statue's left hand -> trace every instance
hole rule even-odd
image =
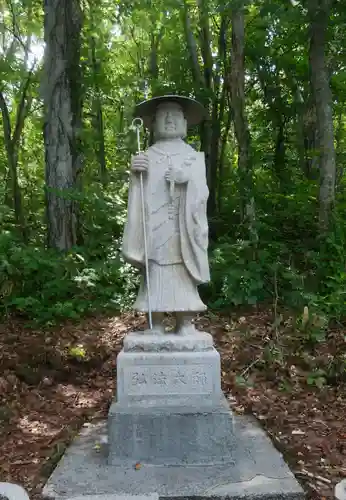
[[[185,172],[181,169],[174,169],[172,168],[167,170],[165,174],[165,178],[167,182],[171,182],[173,181],[178,184],[186,183],[188,181],[188,177]]]

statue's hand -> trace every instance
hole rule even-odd
[[[135,173],[139,173],[146,172],[148,171],[149,163],[149,159],[147,153],[140,153],[132,157],[131,162],[131,171]]]
[[[181,169],[171,169],[173,168],[166,170],[165,177],[166,181],[169,182],[173,181],[178,184],[186,183],[188,181],[188,177],[186,173]]]

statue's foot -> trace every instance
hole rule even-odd
[[[185,312],[177,312],[176,315],[176,326],[175,333],[182,336],[191,335],[195,333],[196,331],[193,321],[193,316],[191,313]]]
[[[152,328],[150,328],[146,329],[144,333],[146,334],[153,335],[164,335],[165,333],[165,327],[163,322],[164,320],[164,313],[162,312],[158,312],[154,311],[156,312],[152,312]],[[148,324],[149,322],[149,317],[148,319]]]

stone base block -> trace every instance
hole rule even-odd
[[[127,404],[141,403],[144,399],[147,405],[150,399],[155,405],[167,406],[184,404],[184,400],[190,405],[209,400],[211,405],[219,403],[221,397],[220,374],[220,355],[213,347],[211,335],[197,331],[196,334],[186,337],[175,335],[166,335],[160,336],[154,335],[128,334],[124,340],[124,348],[117,357],[117,402]]]
[[[43,497],[52,500],[66,500],[85,496],[87,500],[94,500],[90,495],[95,495],[95,500],[118,500],[115,495],[139,495],[138,500],[144,495],[157,495],[160,500],[184,500],[190,498],[206,500],[302,500],[306,497],[299,484],[270,440],[254,420],[247,417],[233,416],[235,441],[231,450],[233,462],[219,465],[171,466],[136,464],[117,466],[107,464],[108,446],[105,440],[107,429],[105,421],[86,425],[67,450],[43,489]]]
[[[232,445],[232,421],[228,406],[221,391],[220,378],[220,354],[214,349],[211,334],[197,332],[193,335],[186,336],[172,335],[156,335],[132,333],[125,337],[123,349],[117,357],[117,401],[112,404],[108,418],[109,440],[109,464],[132,463],[139,460],[144,463],[167,465],[211,463],[220,463],[229,460],[229,451]]]
[[[185,336],[181,335],[167,333],[162,335],[148,333],[144,334],[140,332],[131,332],[124,337],[123,348],[125,352],[139,352],[143,351],[148,352],[197,351],[199,352],[209,350],[213,348],[213,339],[211,334],[204,332],[197,331],[193,334],[190,334]]]
[[[127,406],[122,403],[114,403],[109,410],[108,420],[109,463],[113,465],[130,465],[137,461],[143,464],[160,465],[185,465],[216,464],[232,462],[232,451],[235,441],[232,425],[232,420],[227,401],[223,397],[217,405],[212,406],[208,403],[197,406],[147,406],[143,404]]]

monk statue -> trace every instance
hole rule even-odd
[[[207,250],[208,246],[208,226],[206,212],[208,193],[204,153],[196,151],[184,141],[188,127],[198,124],[204,117],[204,108],[195,100],[178,96],[167,95],[145,101],[136,106],[136,116],[141,118],[145,126],[152,130],[155,143],[146,151],[132,157],[131,166],[127,221],[124,230],[122,251],[125,260],[141,270],[142,276],[138,295],[133,308],[138,311],[148,312],[148,289],[146,281],[141,195],[141,175],[144,194],[147,248],[148,274],[149,278],[152,327],[151,333],[163,334],[165,330],[163,322],[165,313],[174,313],[176,320],[175,333],[183,335],[195,332],[193,321],[195,314],[206,309],[199,295],[197,286],[210,280]]]

